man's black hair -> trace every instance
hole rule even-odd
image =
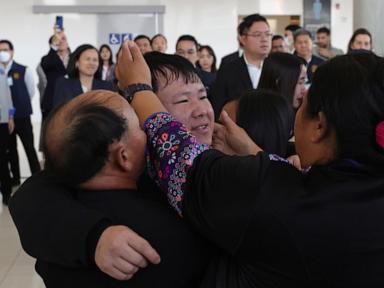
[[[243,20],[238,26],[238,35],[242,35],[247,32],[250,27],[256,22],[263,22],[267,24],[269,26],[267,19],[259,14],[251,14],[243,19]]]
[[[294,41],[296,41],[297,37],[304,35],[309,36],[310,39],[312,39],[312,35],[308,30],[304,29],[298,29],[300,30],[296,30],[293,35]]]
[[[65,105],[58,107],[57,110],[53,111],[45,122],[43,130],[43,149],[46,161],[46,169],[55,173],[64,183],[76,186],[90,179],[98,173],[104,166],[108,158],[108,151],[109,145],[115,141],[119,141],[127,129],[125,118],[99,103],[83,101],[64,117],[65,130],[60,141],[59,147],[49,148],[51,144],[51,138],[47,137],[48,131],[55,116]]]
[[[150,44],[151,42],[151,40],[147,35],[141,34],[139,35],[138,35],[134,38],[134,42],[136,42],[138,40],[143,39],[147,39]]]
[[[199,48],[199,45],[195,37],[191,35],[185,34],[186,35],[181,35],[178,39],[176,43],[176,48],[177,50],[178,43],[182,41],[191,41],[195,44],[196,50],[197,52]]]
[[[151,72],[152,82],[152,86],[156,94],[159,88],[158,78],[161,77],[165,79],[167,84],[168,83],[181,78],[187,83],[195,83],[199,78],[193,65],[186,59],[178,55],[173,55],[161,53],[156,51],[145,53],[144,57],[149,67]]]
[[[6,44],[8,45],[10,50],[13,51],[14,49],[14,47],[11,41],[5,39],[1,39],[3,40],[0,40],[0,44]]]
[[[286,30],[291,31],[293,33],[297,30],[301,29],[303,28],[299,25],[295,24],[290,24],[286,26],[285,29]]]
[[[316,34],[324,33],[328,35],[329,36],[331,32],[330,33],[330,29],[324,26],[322,27],[321,27],[317,30]]]
[[[275,35],[272,37],[272,41],[279,40],[279,39],[284,40],[284,37],[280,35]]]

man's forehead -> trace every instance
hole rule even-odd
[[[182,45],[183,46],[185,46],[182,48],[195,48],[196,45],[195,44],[192,40],[182,40],[178,42],[177,45],[177,49],[180,49]]]
[[[4,50],[5,49],[9,50],[10,48],[8,44],[6,43],[0,43],[0,48]]]
[[[204,86],[201,81],[197,74],[196,75],[196,81],[190,82],[186,83],[185,77],[181,75],[180,74],[178,78],[177,79],[175,74],[174,77],[173,77],[167,80],[163,77],[159,77],[158,82],[159,80],[159,92],[167,88],[172,90],[172,95],[174,95],[190,91],[191,92],[197,90],[204,89]]]
[[[258,21],[256,22],[255,22],[250,26],[248,30],[251,31],[261,31],[259,32],[269,31],[270,29],[270,28],[267,23],[266,23],[262,21]]]

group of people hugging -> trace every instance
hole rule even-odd
[[[133,41],[126,41],[120,49],[116,72],[120,94],[105,90],[88,91],[53,109],[44,121],[42,143],[45,159],[45,169],[27,180],[10,200],[10,211],[19,233],[22,245],[26,252],[37,259],[36,269],[47,287],[224,287],[381,287],[384,283],[384,226],[381,218],[384,214],[384,59],[368,51],[338,56],[319,66],[308,91],[303,88],[306,75],[305,64],[289,53],[273,53],[264,61],[258,89],[245,92],[239,99],[228,102],[216,120],[204,86],[191,63],[183,57],[154,52],[143,55]]]

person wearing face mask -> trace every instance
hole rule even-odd
[[[68,101],[77,96],[88,91],[100,89],[113,90],[113,84],[109,81],[105,81],[101,80],[101,67],[102,63],[97,49],[91,45],[85,44],[80,46],[71,54],[67,70],[68,74],[68,78],[61,77],[57,80],[53,100],[53,107],[56,107],[63,103]]]
[[[32,72],[29,68],[18,63],[13,60],[14,48],[13,44],[8,40],[0,40],[0,66],[7,78],[7,83],[11,92],[13,104],[16,110],[14,117],[15,127],[8,144],[10,161],[13,166],[13,176],[16,181],[20,179],[19,164],[16,135],[18,135],[22,143],[28,159],[30,170],[32,174],[39,172],[41,170],[34,144],[34,139],[32,126],[30,117],[32,113],[32,107],[31,100],[35,93],[35,85]]]

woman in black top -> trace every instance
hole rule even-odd
[[[384,216],[384,82],[384,64],[383,59],[371,54],[338,57],[319,67],[310,90],[296,116],[295,131],[297,151],[307,172],[303,175],[289,164],[272,155],[266,154],[251,141],[238,135],[239,130],[223,112],[222,116],[227,128],[226,141],[233,151],[246,156],[227,156],[218,151],[199,145],[183,126],[169,115],[153,93],[148,91],[137,93],[131,102],[148,134],[149,158],[153,164],[153,174],[161,188],[166,191],[171,205],[193,223],[201,233],[226,251],[233,258],[223,269],[227,271],[220,287],[381,287],[384,283],[383,253],[384,227],[381,220]],[[150,83],[149,72],[136,46],[124,44],[118,70],[119,81],[123,85],[138,83]]]

